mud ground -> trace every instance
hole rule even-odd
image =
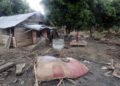
[[[32,60],[37,56],[42,55],[50,55],[55,56],[59,58],[68,57],[72,57],[77,59],[84,63],[89,69],[89,73],[84,76],[74,80],[76,83],[77,84],[73,84],[69,82],[66,80],[64,80],[64,84],[61,86],[120,86],[120,79],[117,78],[112,76],[105,76],[106,70],[102,70],[101,67],[110,62],[110,59],[114,59],[115,62],[120,62],[120,46],[119,46],[112,44],[108,44],[93,40],[87,40],[88,44],[86,47],[72,47],[67,44],[66,44],[65,48],[61,51],[57,51],[49,47],[49,46],[44,48],[40,48],[36,50],[32,51],[31,48],[32,47],[27,47],[12,49],[8,50],[8,49],[3,48],[3,46],[0,47],[0,63],[5,62],[5,63],[11,61],[15,62],[16,64],[21,63],[26,63],[27,65],[32,64]],[[15,71],[15,67],[9,69],[4,72],[0,73],[0,86],[34,86],[34,80],[35,82],[33,69],[32,67],[26,70],[23,75],[16,76]],[[59,82],[59,80],[53,80],[55,81],[46,82],[42,82],[40,86],[57,86],[57,85]],[[48,50],[49,50],[49,52],[45,52]]]

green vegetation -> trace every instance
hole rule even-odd
[[[93,32],[96,31],[100,32],[105,30],[106,31],[110,32],[111,28],[112,29],[118,34],[120,34],[119,32],[120,30],[120,0],[44,0],[41,2],[45,5],[46,9],[45,9],[47,16],[49,22],[53,25],[63,27],[63,26],[66,27],[66,32],[69,33],[74,30],[78,31],[81,30],[89,30],[90,32],[91,37],[93,36]],[[29,12],[30,10],[30,9],[27,3],[26,4],[26,0],[0,0],[0,16],[11,15],[16,14]]]
[[[68,33],[73,30],[90,30],[91,36],[94,31],[95,30],[100,31],[107,30],[109,32],[111,28],[113,28],[115,26],[119,27],[120,25],[120,0],[43,0],[43,4],[44,3],[46,7],[47,5],[46,10],[49,21],[53,24],[57,26],[66,26],[66,30]]]
[[[3,16],[16,14],[28,12],[30,10],[28,4],[24,1],[26,0],[22,1],[24,0],[0,0],[0,16]]]

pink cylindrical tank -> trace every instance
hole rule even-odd
[[[37,68],[37,76],[39,81],[48,81],[56,79],[65,78],[78,78],[84,75],[88,72],[88,68],[83,64],[75,59],[71,58],[64,58],[64,60],[59,58],[57,58],[50,56],[43,56],[39,58],[38,57]]]

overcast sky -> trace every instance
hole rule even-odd
[[[36,11],[38,11],[42,13],[43,14],[45,14],[44,9],[42,4],[39,3],[43,0],[28,0],[26,1],[30,4],[29,5],[31,8],[32,9]]]

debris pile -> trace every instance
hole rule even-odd
[[[107,76],[111,76],[112,73],[112,76],[119,78],[120,78],[120,64],[118,63],[114,63],[113,58],[111,61],[111,65],[109,66],[103,66],[102,69],[106,70],[110,70],[106,73],[104,74]]]
[[[70,44],[72,46],[85,46],[83,47],[87,46],[87,42],[84,40],[87,38],[82,35],[80,35],[79,31],[76,36],[76,39],[71,41]]]
[[[73,46],[87,46],[87,42],[85,40],[77,41],[76,40],[72,40],[72,42],[70,42],[70,45]]]

